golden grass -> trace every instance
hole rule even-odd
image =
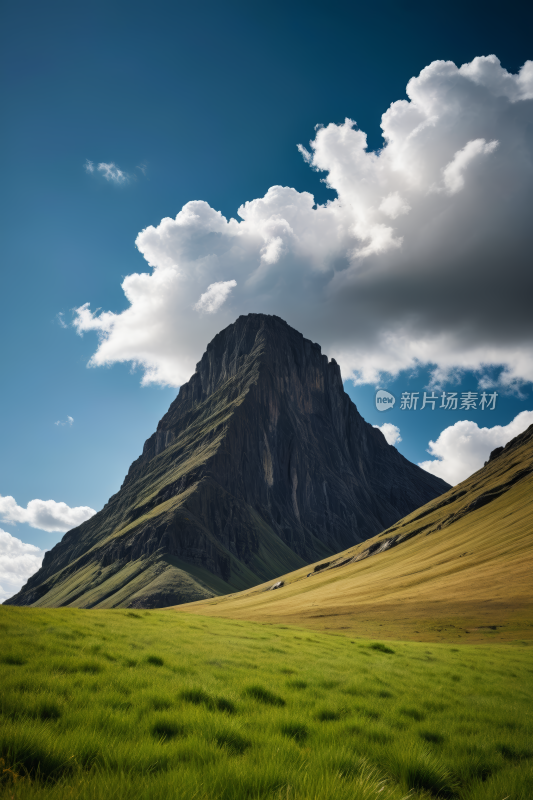
[[[446,494],[414,512],[369,542],[384,540],[399,533],[409,535],[423,527],[420,532],[392,549],[358,562],[313,574],[313,565],[279,577],[286,582],[282,589],[264,592],[273,582],[235,594],[176,607],[174,611],[274,623],[293,623],[315,629],[354,636],[427,641],[488,642],[508,642],[533,639],[533,446],[532,439],[528,444],[497,459]],[[477,497],[502,490],[500,496],[476,510],[464,511]],[[339,559],[359,554],[368,548],[369,541],[339,554]]]

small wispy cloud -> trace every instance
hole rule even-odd
[[[140,170],[143,174],[144,175],[146,175],[147,165],[143,163],[143,164],[138,165],[137,164],[136,169]]]
[[[95,165],[93,161],[86,159],[84,166],[85,171],[90,174],[97,172],[102,174],[106,181],[117,184],[123,184],[129,182],[133,176],[135,180],[135,175],[132,176],[125,171],[120,169],[114,162],[101,162]]]
[[[57,312],[56,317],[57,321],[60,326],[61,327],[65,329],[69,327],[68,326],[66,322],[65,324],[64,317],[64,313],[62,312]]]
[[[119,184],[123,183],[129,180],[129,175],[125,172],[121,170],[113,163],[107,163],[103,162],[98,164],[97,170],[102,173],[104,177],[107,181]]]
[[[72,426],[74,421],[73,417],[67,415],[67,419],[64,421],[57,420],[54,424],[57,426],[64,426],[69,425],[67,426]]]

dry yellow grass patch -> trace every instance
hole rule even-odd
[[[308,577],[313,565],[280,577],[286,584],[279,590],[266,592],[267,584],[236,594],[176,607],[175,611],[275,623],[291,623],[347,635],[431,641],[504,642],[533,639],[533,436],[525,444],[501,456],[441,497],[414,512],[372,540],[338,555],[339,560],[363,553],[371,543],[400,534],[413,537],[384,552],[338,568],[330,568]],[[479,507],[466,510],[478,498]]]

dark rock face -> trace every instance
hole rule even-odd
[[[343,388],[339,366],[280,318],[258,314],[243,316],[213,339],[189,382],[184,384],[154,433],[145,443],[142,455],[132,465],[121,489],[95,517],[67,534],[45,558],[42,568],[10,602],[15,604],[154,607],[155,598],[164,598],[165,605],[246,588],[337,552],[374,535],[449,488],[447,484],[404,459],[379,431],[364,421]]]

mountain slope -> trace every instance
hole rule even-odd
[[[42,568],[9,603],[19,605],[102,607],[154,607],[192,601],[249,587],[369,538],[409,512],[448,489],[447,484],[405,460],[380,432],[364,421],[343,389],[339,366],[321,353],[321,349],[276,317],[252,314],[241,317],[212,340],[189,383],[185,384],[130,469],[122,487],[96,516],[70,532],[45,557]]]
[[[271,622],[290,622],[351,635],[471,642],[533,640],[533,425],[525,432],[494,452],[483,468],[436,500],[417,510],[369,541],[340,553],[336,557],[276,578],[285,584],[277,591],[265,591],[273,584],[269,583],[239,594],[176,608],[192,613]]]

